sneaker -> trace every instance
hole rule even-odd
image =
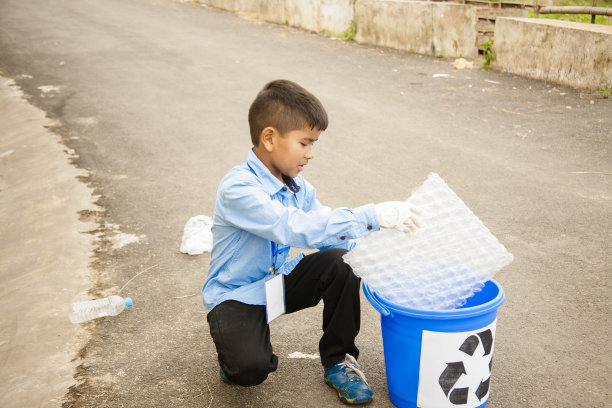
[[[325,368],[325,373],[324,377],[327,384],[338,392],[338,396],[343,403],[347,404],[364,404],[372,401],[372,397],[373,393],[366,380],[363,372],[359,370],[357,360],[352,356],[347,353],[345,359],[337,364]]]
[[[224,371],[220,368],[220,376],[221,380],[227,384],[233,384],[228,378]]]

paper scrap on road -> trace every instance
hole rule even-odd
[[[316,354],[307,354],[299,352],[293,352],[287,356],[288,358],[297,359],[319,359],[319,355],[315,353]]]
[[[42,91],[41,92],[45,93],[54,92],[59,93],[60,91],[60,87],[58,86],[47,85],[45,86],[39,86],[38,89]]]
[[[15,150],[11,149],[5,152],[0,154],[0,158],[7,156],[15,152],[13,151]]]

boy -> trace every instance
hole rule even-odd
[[[337,391],[339,398],[347,404],[360,404],[372,401],[372,392],[356,362],[359,352],[354,342],[360,328],[360,280],[342,260],[342,255],[355,245],[355,240],[382,227],[396,228],[409,234],[422,225],[418,211],[404,202],[389,202],[376,205],[371,204],[352,209],[340,208],[333,210],[320,204],[316,198],[314,188],[299,174],[313,157],[312,147],[328,124],[327,113],[317,98],[295,83],[277,79],[267,84],[252,103],[248,116],[253,147],[248,154],[247,162],[234,168],[223,178],[218,189],[213,222],[213,247],[208,275],[203,287],[203,295],[211,334],[217,350],[221,379],[227,383],[248,386],[260,384],[277,368],[278,360],[271,347],[268,315],[271,311],[271,293],[266,293],[266,282],[275,279],[284,279],[284,291],[274,299],[284,298],[285,313],[290,313],[317,305],[323,298],[323,332],[319,347],[325,382]],[[316,253],[289,259],[290,246],[320,249]]]

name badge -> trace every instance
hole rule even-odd
[[[284,274],[279,274],[265,282],[266,300],[267,322],[269,323],[285,313],[284,283]]]

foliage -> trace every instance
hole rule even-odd
[[[490,38],[487,42],[479,45],[484,48],[483,49],[483,55],[485,59],[482,66],[485,70],[490,68],[490,66],[491,62],[496,60],[496,54],[493,50],[492,47],[494,43],[494,39]]]
[[[593,6],[593,0],[553,0],[553,5],[556,6]],[[612,7],[612,0],[597,0],[597,7]]]
[[[344,31],[340,33],[333,32],[329,30],[324,28],[325,29],[320,30],[320,34],[326,36],[337,38],[343,41],[349,41],[353,39],[356,33],[356,24],[354,20],[351,20],[348,28]]]
[[[587,23],[591,23],[591,14],[540,14],[538,18],[551,19],[555,19],[574,22]],[[597,15],[595,19],[595,24],[612,25],[612,19],[607,16]],[[529,17],[532,18],[534,17],[534,12],[531,8],[528,12]]]
[[[353,39],[355,35],[356,31],[356,24],[354,20],[351,20],[348,28],[344,32],[340,34],[339,39],[345,41],[349,41]]]
[[[553,0],[551,5],[556,6],[593,6],[593,0]],[[597,0],[597,7],[612,7],[612,0]],[[528,5],[534,5],[536,0],[528,0],[526,1],[516,1],[514,2],[524,3]],[[491,2],[496,3],[500,0],[483,0]],[[540,0],[540,6],[544,1]]]
[[[606,85],[599,90],[599,93],[603,95],[604,97],[608,97],[612,96],[612,85]]]

